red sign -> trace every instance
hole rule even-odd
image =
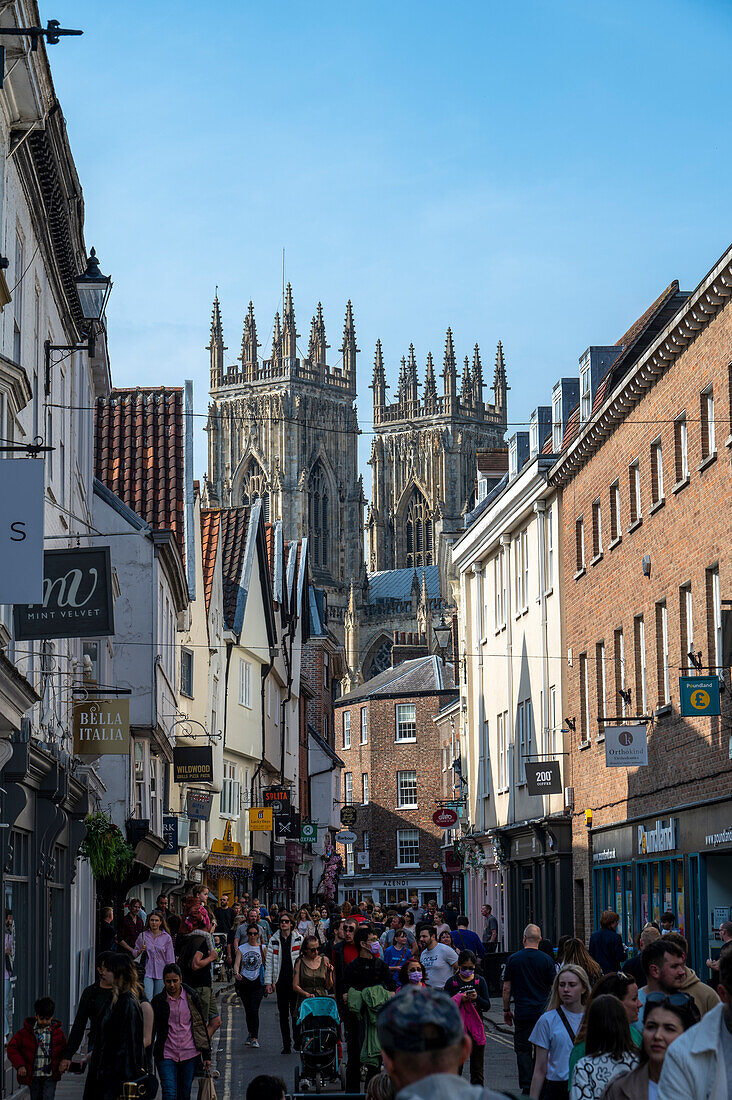
[[[449,874],[459,874],[462,869],[462,865],[460,859],[457,857],[452,849],[448,849],[445,853],[445,860],[444,864],[445,872]]]
[[[442,807],[433,814],[432,819],[435,825],[445,829],[453,827],[458,822],[458,814],[454,809],[447,807]]]

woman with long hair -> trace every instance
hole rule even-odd
[[[530,1042],[536,1046],[535,1066],[529,1095],[536,1100],[541,1096],[545,1100],[568,1100],[569,1057],[583,1017],[584,1007],[591,990],[589,978],[582,967],[568,963],[560,969],[554,981],[546,1011],[538,1020],[530,1036]]]
[[[138,962],[138,973],[144,966],[144,987],[146,998],[150,1000],[163,990],[163,970],[165,966],[175,962],[173,942],[161,913],[155,909],[148,915],[144,931],[139,934],[134,946],[134,956],[137,961],[144,957],[144,962]]]
[[[334,969],[332,963],[324,956],[319,953],[321,945],[318,937],[314,935],[306,935],[303,940],[300,951],[300,955],[294,965],[293,978],[293,989],[298,998],[298,1009],[304,1000],[313,997],[331,996],[334,985]]]
[[[594,985],[587,1003],[584,1017],[569,1060],[569,1080],[571,1085],[574,1067],[585,1054],[585,1043],[588,1015],[591,1005],[596,997],[604,995],[615,996],[622,1004],[627,1017],[632,1041],[638,1051],[642,1041],[642,1030],[636,1026],[638,1020],[640,1005],[637,985],[634,978],[622,972],[617,973],[605,975]]]
[[[470,1037],[472,1044],[469,1062],[470,1084],[484,1086],[484,1063],[486,1036],[482,1013],[490,1010],[490,1003],[488,989],[484,978],[476,976],[477,959],[476,954],[467,949],[460,952],[457,962],[458,971],[447,980],[444,990],[458,1006],[463,1022],[466,1035]],[[462,1076],[464,1065],[460,1071]]]
[[[399,975],[404,964],[414,957],[408,942],[405,928],[397,928],[395,932],[392,944],[384,949],[384,960],[396,982],[398,988],[400,984]]]
[[[263,967],[265,960],[265,949],[262,945],[260,929],[256,923],[251,923],[246,927],[246,940],[240,939],[236,951],[234,966],[235,989],[244,1006],[248,1035],[246,1045],[258,1049],[259,1013],[262,999],[264,995]]]
[[[602,994],[594,998],[586,1013],[585,1055],[577,1062],[570,1086],[570,1100],[600,1100],[607,1086],[614,1078],[630,1072],[638,1065],[638,1052],[632,1040],[626,1011],[618,998],[610,994]]]
[[[658,1084],[668,1048],[677,1038],[697,1022],[699,1014],[690,995],[677,993],[666,997],[654,993],[650,995],[651,1003],[646,1004],[640,1054],[638,1067],[628,1074],[618,1077],[611,1082],[603,1096],[603,1100],[658,1100]]]
[[[564,946],[562,965],[573,965],[581,967],[587,975],[592,986],[604,975],[601,968],[590,955],[583,941],[575,937],[567,941]]]
[[[146,1058],[143,1035],[143,1016],[140,1004],[140,990],[136,968],[132,958],[125,953],[116,953],[106,958],[101,976],[110,978],[113,984],[112,1000],[102,1022],[100,1030],[100,1051],[97,1090],[95,1094],[102,1100],[118,1100],[125,1082],[138,1080],[145,1074]]]

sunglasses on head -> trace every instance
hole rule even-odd
[[[668,994],[658,991],[647,994],[645,1003],[646,1007],[689,1007],[695,1003],[691,995],[681,992]]]

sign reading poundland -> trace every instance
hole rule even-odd
[[[208,746],[178,746],[173,749],[174,783],[214,783],[213,768],[212,748]]]
[[[130,739],[129,699],[107,699],[102,698],[73,702],[73,738],[75,755],[129,755]]]
[[[670,817],[667,824],[662,820],[657,820],[653,828],[647,828],[642,825],[637,826],[638,848],[638,854],[642,856],[660,852],[673,851],[678,847],[677,828],[677,820]]]
[[[110,556],[109,547],[77,548],[70,550],[50,550],[44,552],[43,602],[39,604],[14,604],[15,636],[17,640],[36,640],[78,637],[97,637],[114,635],[114,624]]]

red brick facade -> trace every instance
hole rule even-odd
[[[711,298],[689,299],[660,340],[646,371],[642,360],[617,387],[629,397],[602,441],[594,444],[572,465],[572,448],[555,469],[554,478],[563,488],[563,567],[566,634],[564,654],[552,649],[557,659],[566,659],[566,714],[573,722],[570,781],[575,793],[573,824],[576,929],[588,935],[596,920],[592,911],[591,846],[602,844],[602,827],[642,817],[667,816],[682,806],[732,794],[730,771],[730,691],[722,695],[722,717],[680,718],[679,678],[688,663],[687,590],[691,592],[694,652],[701,652],[701,665],[715,667],[719,600],[732,599],[732,566],[730,559],[732,483],[730,422],[732,385],[732,309],[730,261],[715,268]],[[623,703],[618,688],[633,692],[627,715],[652,714],[648,728],[648,766],[635,769],[606,768],[600,715],[621,716]],[[712,450],[705,422],[709,389],[713,387],[715,438]],[[642,706],[641,615],[644,624],[646,705]],[[641,516],[636,518],[631,485],[640,476]],[[584,569],[577,557],[578,522],[584,527]],[[688,477],[682,467],[683,432],[688,438]],[[602,527],[602,550],[596,554],[598,501]],[[659,484],[657,442],[661,443],[663,496]],[[602,700],[602,644],[605,657],[605,704]],[[585,825],[585,810],[592,810],[592,830]],[[686,414],[685,430],[678,418]]]

